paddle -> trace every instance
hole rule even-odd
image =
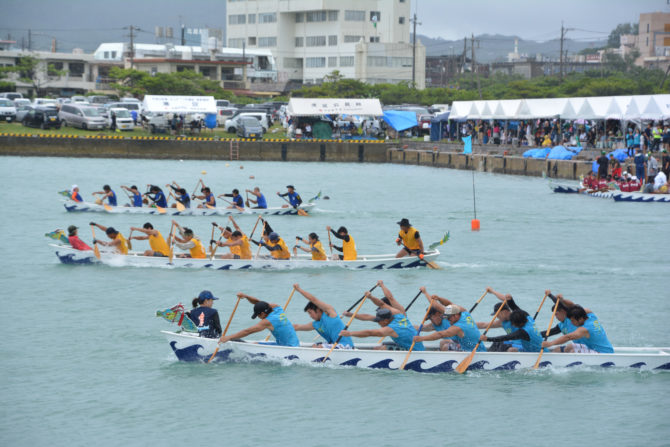
[[[474,310],[487,294],[488,292],[488,290],[484,292],[484,293],[477,301],[469,311],[469,313],[472,313]]]
[[[134,230],[131,230],[129,236],[127,240],[127,243],[129,250],[132,250],[132,244],[131,239],[133,231]]]
[[[533,320],[536,320],[541,309],[542,308],[545,301],[548,295],[546,292],[545,294],[538,309],[533,318]]]
[[[218,226],[215,222],[212,222],[212,228],[210,240],[210,252],[211,256],[210,259],[214,259],[213,258],[215,252],[213,248],[213,245],[211,241],[213,240],[214,232],[215,228],[219,227]],[[221,231],[221,236],[220,234],[219,241],[220,241],[223,235],[223,231]],[[218,244],[215,245],[218,247]]]
[[[230,325],[239,303],[241,299],[239,296],[232,312],[230,316],[227,324],[222,334],[222,337],[225,336]],[[220,343],[218,343],[216,348],[214,352],[207,362],[208,363],[210,363],[214,358],[218,352],[220,347]]]
[[[414,303],[421,294],[423,292],[419,291],[411,301],[409,305],[405,308],[405,314],[409,310]],[[378,343],[382,343],[383,341],[386,337],[384,335],[383,338],[382,336],[378,342]]]
[[[560,300],[557,296],[553,311],[546,334],[547,338],[549,335],[549,333],[551,329],[556,312],[557,311]],[[538,367],[544,351],[544,348],[541,348],[537,359],[533,367],[533,369],[537,369]],[[545,297],[546,299],[546,294]]]
[[[331,238],[331,234],[330,230],[327,230],[329,244],[329,248],[331,256],[332,258],[333,251]]]
[[[355,311],[350,318],[348,322],[345,326],[343,330],[347,330],[364,303],[366,299],[365,294],[361,299],[357,309]],[[337,339],[327,354],[322,360],[322,364],[326,361],[332,352],[339,343],[342,337],[340,334]],[[372,291],[374,288],[369,290]]]
[[[293,288],[283,308],[284,311],[286,311],[286,309],[290,302],[294,293],[295,293],[296,289],[294,288]],[[272,334],[268,334],[268,335],[265,339],[265,341],[268,341],[271,335]]]
[[[477,342],[477,343],[472,351],[455,369],[460,375],[465,372],[471,363],[480,344],[481,340]],[[495,313],[495,315],[486,328],[483,335],[487,335],[486,334],[497,317],[498,313],[506,306],[507,298],[502,303],[502,304]]]
[[[95,229],[94,225],[91,225],[92,235],[93,235],[94,247],[94,253],[97,259],[100,259],[101,257],[100,252],[98,247],[96,238],[95,233]]]
[[[306,211],[302,209],[297,206],[292,205],[289,200],[288,200],[284,197],[278,194],[281,198],[297,211],[297,214],[301,216],[309,216],[309,215]]]
[[[169,234],[170,245],[169,243],[169,263],[172,264],[172,261],[174,257],[174,251],[173,247],[174,243],[174,236],[173,231],[175,226],[173,222]]]
[[[193,193],[192,192],[191,197],[195,196],[195,195],[197,191],[198,186],[202,184],[203,188],[204,186],[204,182],[203,184],[201,177],[196,184]]]
[[[109,212],[113,211],[112,205],[111,207],[109,204],[103,204],[104,209]]]
[[[181,212],[185,210],[186,209],[185,207],[171,191],[170,190],[169,197],[170,197],[174,198],[175,202],[176,209]]]
[[[246,207],[247,207],[251,206],[249,204],[248,191],[245,191],[246,200],[245,203]]]
[[[423,328],[424,323],[427,318],[433,304],[434,300],[435,299],[431,298],[429,306],[424,316],[417,332],[417,337],[421,332]],[[399,369],[403,371],[405,367],[412,352],[415,345],[414,339],[408,351],[404,360]]]
[[[432,269],[441,269],[441,267],[439,265],[432,261],[426,260],[423,258],[424,256],[425,255],[421,254],[417,257],[425,262],[428,267]]]

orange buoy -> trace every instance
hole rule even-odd
[[[471,222],[471,231],[479,231],[480,229],[480,221],[477,219],[473,219]]]

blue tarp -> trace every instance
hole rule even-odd
[[[472,152],[472,135],[468,135],[470,136],[462,137],[462,141],[464,142],[464,149],[463,153],[466,154],[471,154]]]
[[[628,150],[626,149],[617,149],[607,154],[608,160],[611,154],[614,158],[620,162],[624,162],[628,156]]]
[[[524,158],[538,158],[542,159],[546,158],[549,153],[551,149],[547,147],[548,148],[542,148],[530,149],[524,152],[523,155]]]
[[[384,111],[383,118],[386,123],[390,125],[393,129],[397,131],[401,131],[409,129],[418,125],[416,113],[412,111],[405,111],[387,110],[389,111]]]
[[[548,159],[563,160],[570,160],[583,149],[580,147],[565,147],[559,145],[552,148],[546,158]]]
[[[448,130],[449,112],[447,112],[436,116],[431,119],[430,138],[431,141],[438,141],[442,139],[442,135]]]

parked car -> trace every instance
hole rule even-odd
[[[104,129],[107,123],[104,117],[100,113],[97,107],[82,105],[72,103],[62,105],[60,111],[58,114],[64,125],[68,126],[79,127],[83,129]]]
[[[88,100],[85,96],[79,96],[75,95],[70,98],[72,103],[81,104],[87,105],[90,104]]]
[[[91,104],[96,104],[103,105],[107,103],[112,101],[108,96],[100,95],[90,95],[92,96],[87,96],[88,102]]]
[[[216,118],[217,122],[217,126],[224,126],[226,121],[232,117],[236,113],[238,109],[233,107],[223,107],[221,108],[217,107],[217,116]]]
[[[59,107],[59,104],[56,99],[42,98],[35,98],[33,101],[33,105],[36,106],[52,107],[57,108]]]
[[[170,124],[168,120],[167,114],[158,112],[154,112],[144,111],[141,115],[142,126],[153,134],[158,133],[164,133],[168,132],[170,128]]]
[[[141,103],[138,102],[123,101],[119,102],[111,102],[104,105],[108,110],[112,108],[123,108],[128,109],[133,119],[133,123],[137,123],[138,117],[141,113]]]
[[[0,120],[4,120],[10,122],[16,119],[17,110],[14,103],[11,99],[4,98],[0,98]]]
[[[26,105],[30,105],[32,104],[30,100],[26,98],[17,98],[13,100],[13,102],[18,112],[18,108],[21,106]]]
[[[123,130],[132,131],[134,128],[134,121],[129,111],[124,108],[119,107],[117,108],[109,108],[109,116],[107,119],[107,126],[111,128],[112,120],[112,115],[116,115],[116,125],[119,130]]]
[[[53,128],[61,128],[61,121],[59,118],[57,109],[53,107],[41,106],[35,106],[32,110],[28,111],[22,120],[22,125],[29,127],[38,127],[42,129]]]
[[[249,112],[237,113],[230,119],[226,121],[224,126],[227,131],[231,133],[236,133],[239,120],[247,116],[251,116],[257,118],[260,122],[264,132],[267,132],[268,128],[269,128],[267,115],[263,110],[258,112]]]
[[[23,98],[23,96],[21,93],[15,92],[3,92],[1,93],[0,94],[0,98],[4,98],[6,99],[13,100],[21,98]]]
[[[420,115],[419,119],[418,120],[420,133],[430,133],[432,115]]]
[[[28,113],[29,111],[34,110],[35,107],[28,103],[29,104],[24,104],[17,108],[16,119],[17,122],[22,122],[24,118]]]
[[[259,120],[255,117],[249,116],[245,116],[238,120],[237,126],[236,135],[243,138],[249,138],[262,139],[264,130]]]

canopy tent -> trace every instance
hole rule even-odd
[[[442,139],[443,132],[443,128],[447,128],[450,115],[450,112],[446,112],[439,115],[435,116],[431,119],[430,138],[431,141],[438,141]]]
[[[582,106],[577,113],[579,119],[605,119],[607,114],[607,110],[612,101],[612,97],[593,97],[591,98],[586,98]]]
[[[383,118],[386,123],[390,125],[393,129],[397,131],[402,131],[419,125],[417,120],[416,113],[412,111],[404,111],[388,110],[383,112]]]
[[[606,111],[605,119],[612,119],[623,120],[624,118],[627,106],[630,102],[632,100],[632,96],[617,96],[612,98],[612,100],[609,105]]]
[[[516,119],[516,112],[521,104],[521,100],[516,99],[514,100],[502,100],[498,101],[492,115],[492,119]]]
[[[290,98],[287,110],[289,116],[311,116],[334,115],[340,115],[344,114],[351,115],[378,116],[382,116],[383,113],[379,99],[335,98]]]
[[[145,95],[143,102],[143,110],[155,113],[202,114],[216,114],[217,112],[215,99],[211,96],[187,96],[165,95]]]

